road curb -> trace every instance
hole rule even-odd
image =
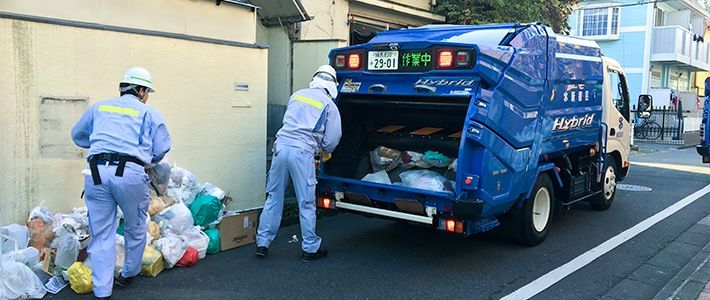
[[[710,242],[708,242],[698,253],[695,257],[688,262],[656,295],[653,300],[669,299],[696,299],[710,279]],[[698,226],[699,233],[703,232],[710,237],[710,216],[707,216],[691,228]]]

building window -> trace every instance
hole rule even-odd
[[[676,69],[671,69],[670,72],[668,88],[670,88],[679,91],[689,91],[689,84],[688,73],[680,71]]]
[[[618,38],[619,33],[620,7],[603,7],[601,8],[594,8],[584,9],[580,11],[580,20],[578,28],[580,36],[592,38]]]
[[[661,80],[662,72],[660,69],[652,68],[650,75],[650,87],[653,88],[661,88]]]

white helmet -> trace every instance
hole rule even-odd
[[[321,65],[315,72],[312,80],[308,87],[313,88],[322,88],[327,91],[331,98],[335,99],[338,94],[337,88],[338,84],[335,69],[329,65]]]
[[[155,92],[152,83],[152,78],[149,72],[145,69],[141,67],[130,67],[125,73],[120,83],[124,83],[134,85],[142,86],[147,88],[149,92]]]
[[[329,80],[334,82],[337,83],[336,71],[335,70],[332,66],[328,65],[322,65],[315,71],[314,76],[315,77],[320,75],[318,74],[321,74],[326,75],[322,78],[325,80]]]

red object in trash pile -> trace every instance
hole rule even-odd
[[[199,251],[192,247],[188,247],[185,253],[182,257],[177,263],[177,266],[187,268],[191,267],[197,264],[199,260]]]

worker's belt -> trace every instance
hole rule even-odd
[[[106,153],[92,155],[89,159],[89,164],[93,181],[95,185],[99,185],[102,183],[98,169],[98,165],[101,164],[114,165],[118,166],[116,170],[115,176],[122,177],[124,172],[126,162],[130,162],[142,166],[146,165],[142,161],[132,156],[122,155],[120,154]]]

